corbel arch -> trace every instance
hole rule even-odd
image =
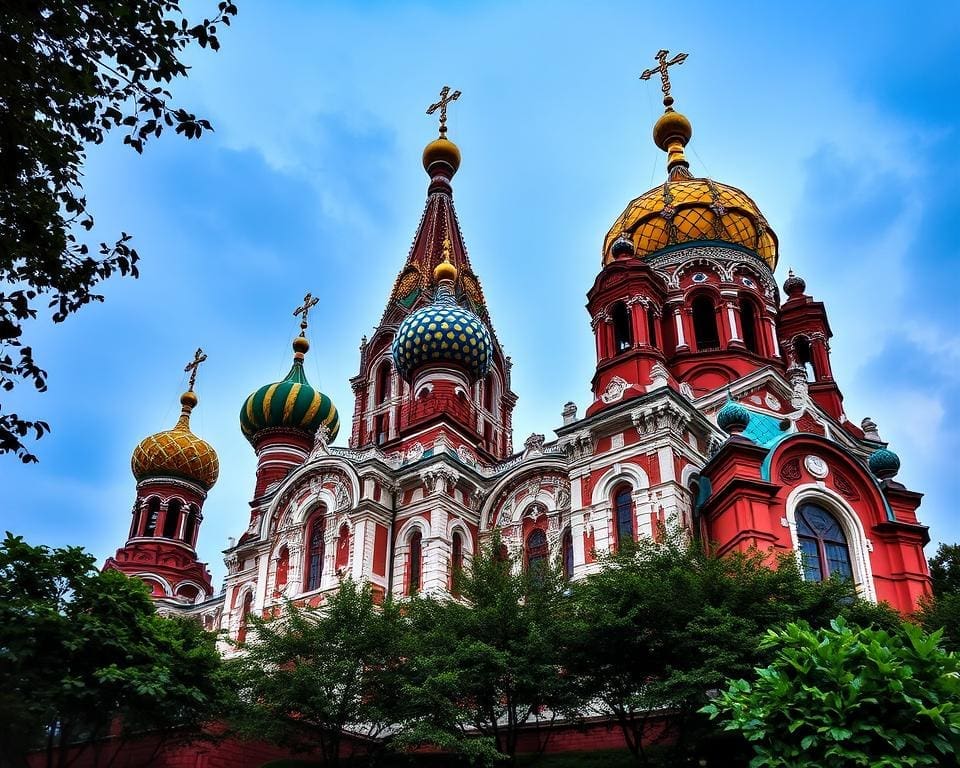
[[[639,466],[631,462],[624,462],[613,465],[594,485],[590,504],[597,505],[608,503],[616,487],[625,482],[631,486],[633,493],[649,487],[649,479],[645,471]]]
[[[569,474],[567,468],[562,459],[551,456],[541,456],[519,463],[515,468],[505,474],[490,490],[481,506],[479,516],[481,533],[489,530],[493,524],[494,514],[503,504],[505,492],[513,486],[523,481],[537,476],[558,475],[569,480]]]

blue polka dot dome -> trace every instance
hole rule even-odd
[[[449,363],[465,369],[473,381],[483,378],[489,372],[493,347],[489,331],[483,322],[473,313],[457,304],[445,280],[438,289],[433,302],[406,317],[400,325],[393,343],[392,352],[395,368],[408,381],[420,366],[430,363]]]

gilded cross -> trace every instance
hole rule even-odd
[[[293,314],[295,317],[302,315],[300,325],[301,331],[300,335],[304,337],[308,321],[308,314],[311,308],[315,306],[318,302],[318,298],[312,296],[312,294],[308,292],[305,296],[302,305],[295,309]]]
[[[195,353],[194,359],[185,366],[184,371],[190,373],[188,390],[192,392],[194,388],[198,369],[201,363],[207,360],[207,355],[203,353],[202,348],[198,348]]]
[[[671,86],[669,78],[668,67],[680,64],[687,59],[688,54],[684,53],[679,53],[670,60],[667,60],[668,50],[662,49],[656,54],[655,58],[659,63],[657,67],[645,70],[639,77],[643,80],[648,80],[655,74],[659,72],[662,83],[662,91],[664,95],[664,104],[669,107],[674,102],[670,93]]]
[[[450,87],[445,85],[440,92],[440,97],[439,101],[429,106],[425,114],[432,115],[439,109],[440,111],[440,124],[439,129],[441,137],[445,136],[447,129],[446,123],[447,117],[447,108],[448,104],[456,100],[461,96],[461,92],[457,90],[452,93]]]

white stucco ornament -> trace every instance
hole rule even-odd
[[[823,479],[828,475],[829,471],[828,465],[824,459],[816,455],[810,454],[804,460],[804,465],[808,472],[814,477],[818,479]]]
[[[629,385],[623,378],[616,376],[610,380],[601,396],[601,400],[605,403],[610,403],[615,402],[621,399]]]

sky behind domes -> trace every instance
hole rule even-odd
[[[210,355],[199,374],[192,429],[218,450],[222,473],[207,502],[198,547],[219,589],[227,538],[244,532],[254,483],[254,454],[239,430],[238,413],[246,395],[288,371],[298,323],[291,313],[308,290],[321,299],[311,314],[306,372],[311,383],[332,397],[345,423],[337,444],[347,444],[360,337],[375,328],[414,234],[427,192],[420,151],[436,134],[436,120],[423,114],[444,83],[464,92],[449,112],[450,134],[464,158],[453,184],[460,224],[499,338],[514,362],[515,446],[535,431],[551,437],[567,399],[586,411],[595,358],[584,295],[598,272],[603,237],[629,201],[665,177],[665,158],[649,135],[661,108],[659,82],[637,80],[660,47],[691,54],[671,72],[677,106],[694,124],[687,155],[693,172],[742,188],[756,201],[780,239],[779,284],[792,266],[829,312],[833,368],[853,423],[869,415],[903,461],[899,480],[927,495],[918,513],[936,541],[960,541],[953,488],[960,452],[960,434],[950,413],[960,398],[960,313],[955,293],[960,213],[960,9],[952,1],[915,6],[899,3],[589,3],[246,3],[222,37],[220,54],[197,53],[189,80],[176,84],[174,99],[213,121],[217,131],[194,143],[166,135],[139,157],[116,137],[90,153],[85,185],[99,240],[131,231],[142,259],[140,280],[110,280],[104,305],[89,306],[59,327],[40,320],[29,329],[37,360],[50,374],[48,393],[37,396],[22,386],[2,406],[50,421],[54,432],[34,446],[41,464],[21,467],[13,457],[0,458],[0,482],[6,491],[0,525],[36,543],[84,545],[102,561],[125,541],[135,492],[129,457],[140,438],[175,424],[188,363],[198,345]]]

